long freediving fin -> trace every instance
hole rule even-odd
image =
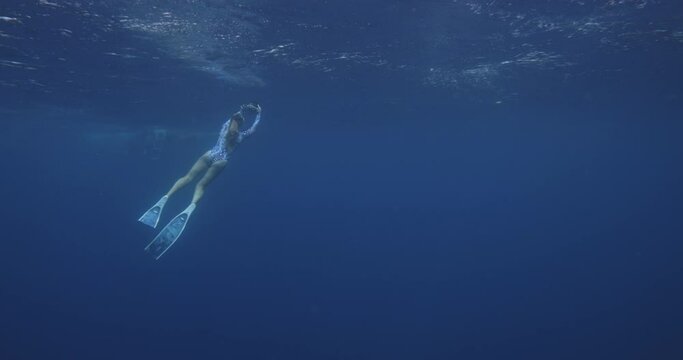
[[[162,211],[168,199],[168,195],[164,195],[160,200],[141,216],[141,217],[137,220],[153,228],[156,228]]]
[[[188,206],[185,210],[171,220],[152,241],[144,250],[148,252],[158,259],[172,246],[182,233],[190,216],[195,209],[196,205],[193,203]]]

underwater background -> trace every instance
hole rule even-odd
[[[529,1],[463,0],[295,0],[113,0],[109,1],[3,0],[0,4],[0,227],[0,359],[398,359],[683,359],[683,220],[683,121],[683,3],[673,0],[553,0]],[[254,101],[264,108],[257,132],[237,149],[224,172],[211,184],[179,241],[158,261],[142,250],[165,223],[190,203],[192,185],[170,199],[156,231],[136,221],[215,142],[221,125],[241,104]]]

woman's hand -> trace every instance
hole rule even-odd
[[[245,108],[253,110],[259,113],[261,112],[261,109],[260,105],[251,103],[249,104],[243,105],[243,108]]]

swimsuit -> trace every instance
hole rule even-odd
[[[227,135],[233,118],[231,118],[223,124],[218,140],[215,146],[207,152],[211,164],[223,160],[228,160],[229,156],[232,151],[228,151],[227,144]],[[255,120],[251,127],[247,130],[239,132],[236,143],[241,143],[244,139],[253,134],[260,120],[260,113],[257,113]]]

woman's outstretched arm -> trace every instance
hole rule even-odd
[[[239,140],[240,142],[244,139],[253,134],[260,121],[261,115],[261,110],[260,106],[257,106],[253,108],[255,108],[257,112],[254,122],[249,129],[248,129],[244,131],[240,132],[240,136]]]

